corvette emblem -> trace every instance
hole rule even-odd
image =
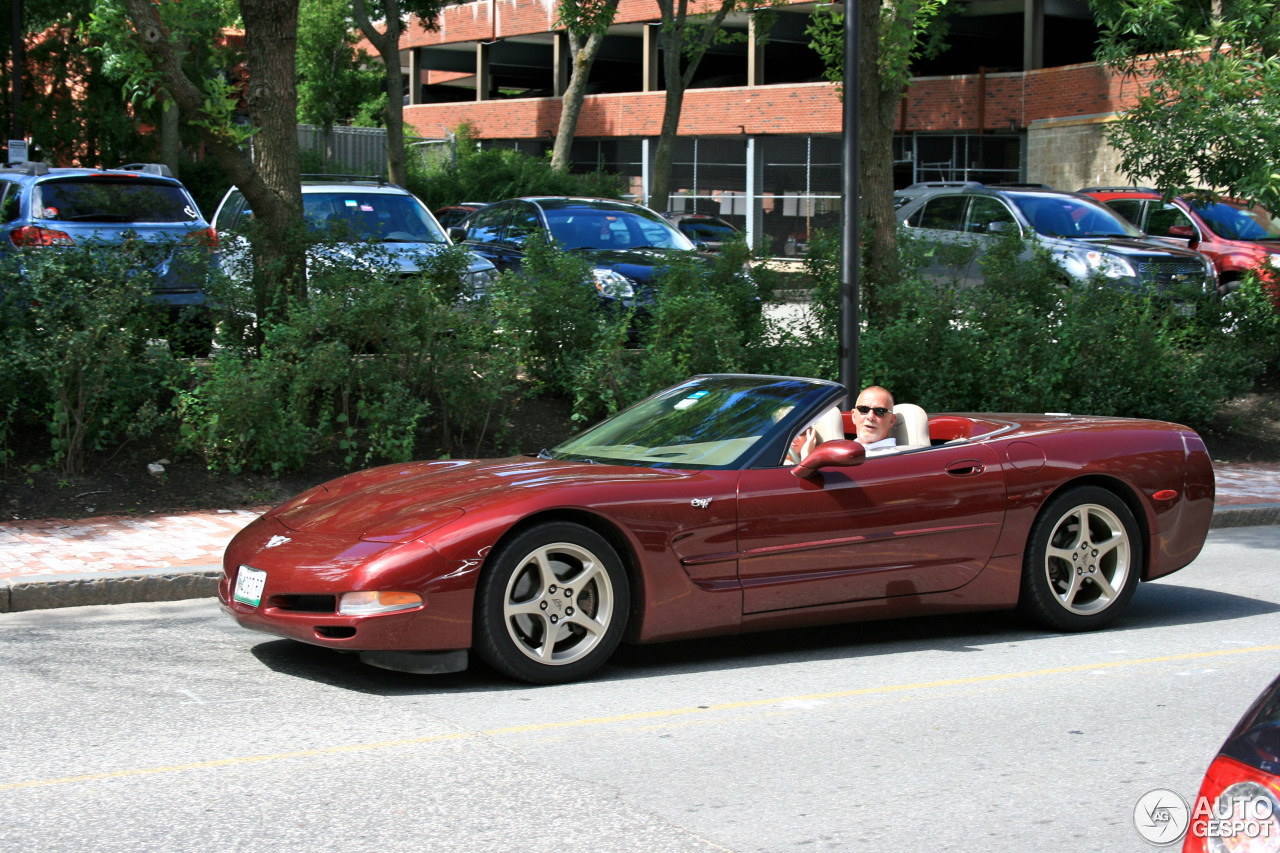
[[[292,540],[289,537],[278,535],[273,535],[267,542],[264,547],[267,548],[273,548],[284,544]]]
[[[691,500],[691,506],[695,508],[704,509],[709,507],[713,499],[711,498],[695,498]]]

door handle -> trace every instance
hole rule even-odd
[[[957,477],[967,477],[976,476],[982,474],[985,469],[985,465],[978,460],[972,459],[959,460],[946,465],[945,470],[949,475]]]

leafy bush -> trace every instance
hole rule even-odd
[[[527,195],[580,196],[620,198],[625,188],[625,179],[618,175],[600,172],[574,174],[552,170],[548,159],[534,157],[513,149],[495,148],[482,149],[478,147],[468,127],[464,125],[457,130],[455,158],[425,166],[411,159],[407,188],[433,209],[465,201],[492,202]]]
[[[1044,253],[1022,260],[1023,244],[1012,239],[1001,243],[983,258],[985,285],[962,289],[925,282],[919,271],[928,258],[908,240],[903,242],[902,280],[877,291],[878,310],[863,315],[859,344],[861,382],[889,387],[897,399],[919,403],[929,410],[992,411],[1070,411],[1088,414],[1148,417],[1204,425],[1222,401],[1248,390],[1262,369],[1255,353],[1275,341],[1276,315],[1257,285],[1226,301],[1198,291],[1141,296],[1096,283],[1067,283],[1060,269]],[[774,366],[796,367],[795,342],[802,339],[823,355],[817,375],[835,378],[839,371],[834,359],[838,318],[838,242],[824,237],[814,241],[808,263],[817,283],[812,314],[823,319],[791,339],[783,338]]]
[[[18,252],[6,257],[0,275],[6,283],[0,329],[7,343],[0,355],[0,409],[6,412],[4,433],[19,411],[31,422],[44,424],[52,436],[53,457],[66,475],[83,471],[89,453],[151,431],[168,408],[166,390],[178,368],[165,347],[148,345],[163,334],[161,316],[151,301],[152,275],[150,262],[139,250],[117,246],[108,251],[90,245],[56,250],[40,249]]]
[[[243,468],[277,472],[302,466],[313,451],[330,445],[344,452],[348,466],[367,465],[377,459],[401,461],[411,459],[428,420],[440,428],[443,445],[474,452],[484,439],[500,431],[497,412],[517,394],[517,365],[487,304],[459,301],[468,258],[460,248],[420,257],[421,273],[406,277],[371,245],[351,252],[340,264],[311,263],[307,301],[293,305],[284,321],[263,325],[261,350],[231,346],[215,360],[210,371],[182,393],[183,448],[199,453],[211,467],[237,471]]]

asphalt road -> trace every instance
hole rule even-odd
[[[519,687],[481,669],[449,676],[417,677],[364,668],[356,659],[240,630],[209,601],[124,605],[0,614],[0,815],[0,850],[7,851],[798,851],[1130,851],[1150,849],[1133,827],[1133,805],[1148,790],[1167,787],[1192,800],[1201,775],[1229,728],[1280,668],[1279,526],[1214,531],[1201,559],[1177,575],[1142,587],[1121,623],[1098,634],[1063,636],[1032,631],[1008,614],[882,623],[625,649],[590,683],[546,688]]]

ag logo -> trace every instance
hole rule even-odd
[[[1190,813],[1186,802],[1175,792],[1165,789],[1155,789],[1143,795],[1135,805],[1133,815],[1135,827],[1145,840],[1156,845],[1168,845],[1181,840],[1187,829],[1190,821]]]

